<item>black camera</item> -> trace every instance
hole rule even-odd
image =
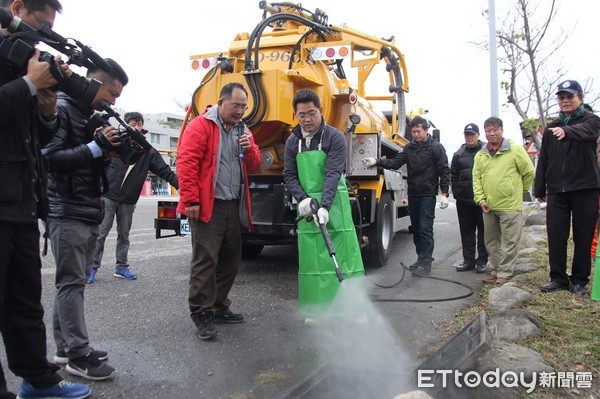
[[[39,59],[41,61],[48,62],[50,65],[50,71],[53,77],[57,80],[58,84],[51,88],[55,91],[59,89],[75,100],[88,105],[91,105],[102,84],[100,81],[80,76],[74,72],[69,76],[60,66],[63,62],[56,62],[53,55],[47,52],[41,52]]]
[[[0,32],[0,59],[7,61],[17,75],[22,76],[26,74],[28,62],[35,52],[35,44],[41,41],[63,53],[69,56],[67,63],[89,68],[98,66],[110,73],[111,68],[103,59],[88,47],[75,40],[75,45],[71,43],[44,25],[37,31],[17,18],[13,16],[7,8],[0,8],[0,25],[14,34],[8,35]],[[101,85],[99,81],[81,76],[73,72],[69,76],[61,67],[52,54],[41,50],[39,60],[50,63],[50,71],[58,83],[52,90],[61,90],[77,101],[90,105],[95,97]]]
[[[144,134],[138,130],[130,126],[120,118],[120,115],[113,110],[106,101],[100,101],[100,105],[107,113],[103,115],[96,113],[90,119],[86,127],[86,131],[93,133],[100,127],[108,127],[112,125],[107,121],[112,117],[119,123],[117,128],[119,133],[120,146],[114,147],[103,137],[101,131],[97,132],[94,137],[95,141],[104,149],[115,151],[119,156],[122,162],[128,165],[132,165],[136,163],[144,153],[151,149],[152,145],[146,140]]]

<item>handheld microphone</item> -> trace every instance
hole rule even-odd
[[[238,134],[239,158],[243,158],[244,156],[244,152],[240,142],[239,141],[240,138],[246,134],[244,121],[240,119],[236,125],[235,126],[237,130]]]

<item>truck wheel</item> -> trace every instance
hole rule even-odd
[[[261,244],[256,244],[242,243],[242,258],[246,259],[258,257],[262,251],[265,245]]]
[[[370,250],[366,253],[367,257],[367,265],[374,267],[383,267],[387,262],[390,254],[393,237],[393,232],[394,214],[393,203],[389,192],[384,192],[379,201],[376,209],[375,224],[372,226],[369,234],[371,246]]]

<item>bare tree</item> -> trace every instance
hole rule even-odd
[[[531,139],[539,146],[538,137],[534,134],[538,125],[545,131],[550,108],[550,100],[553,94],[553,90],[565,74],[565,68],[561,63],[557,64],[556,50],[560,48],[568,39],[568,35],[561,29],[560,35],[548,35],[549,31],[553,21],[557,15],[558,5],[556,0],[551,0],[549,7],[544,10],[540,8],[540,2],[535,3],[529,0],[517,0],[513,9],[509,11],[506,17],[497,33],[498,44],[503,54],[499,60],[502,65],[502,72],[509,78],[502,81],[501,86],[507,94],[507,102],[513,106],[517,112],[523,119],[522,127],[524,139]],[[544,5],[548,6],[547,0]]]
[[[507,104],[512,105],[522,119],[521,127],[524,140],[533,140],[539,149],[539,137],[534,133],[540,128],[544,131],[549,118],[557,112],[557,105],[554,99],[556,87],[564,78],[567,70],[560,55],[560,49],[562,49],[570,36],[555,22],[560,6],[559,0],[513,0],[514,4],[502,21],[497,24],[501,27],[496,32],[499,50],[499,61],[504,78],[499,84],[506,94]],[[593,83],[592,78],[581,82],[584,87],[584,92],[588,93]],[[591,104],[595,103],[600,97],[587,95],[586,101]],[[476,43],[477,47],[488,48],[487,42]]]

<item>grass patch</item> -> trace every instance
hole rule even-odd
[[[542,294],[539,287],[548,281],[549,270],[547,258],[547,241],[541,241],[537,243],[539,251],[526,256],[539,267],[535,272],[519,275],[514,278],[515,286],[534,294],[534,299],[523,307],[539,317],[542,321],[542,336],[538,338],[530,338],[517,343],[539,353],[546,362],[558,372],[576,372],[587,371],[592,372],[592,389],[571,389],[567,388],[541,389],[537,388],[531,395],[524,394],[523,398],[539,399],[600,397],[600,301],[591,300],[589,295],[583,298],[575,296],[567,291]],[[462,310],[456,318],[445,326],[442,332],[445,339],[430,351],[433,353],[466,325],[481,311],[487,308],[489,291],[493,286],[484,285],[481,289],[479,297],[471,306]],[[568,260],[572,255],[572,248],[570,248]],[[591,292],[592,282],[587,287]],[[594,274],[594,268],[592,268],[592,279]]]

